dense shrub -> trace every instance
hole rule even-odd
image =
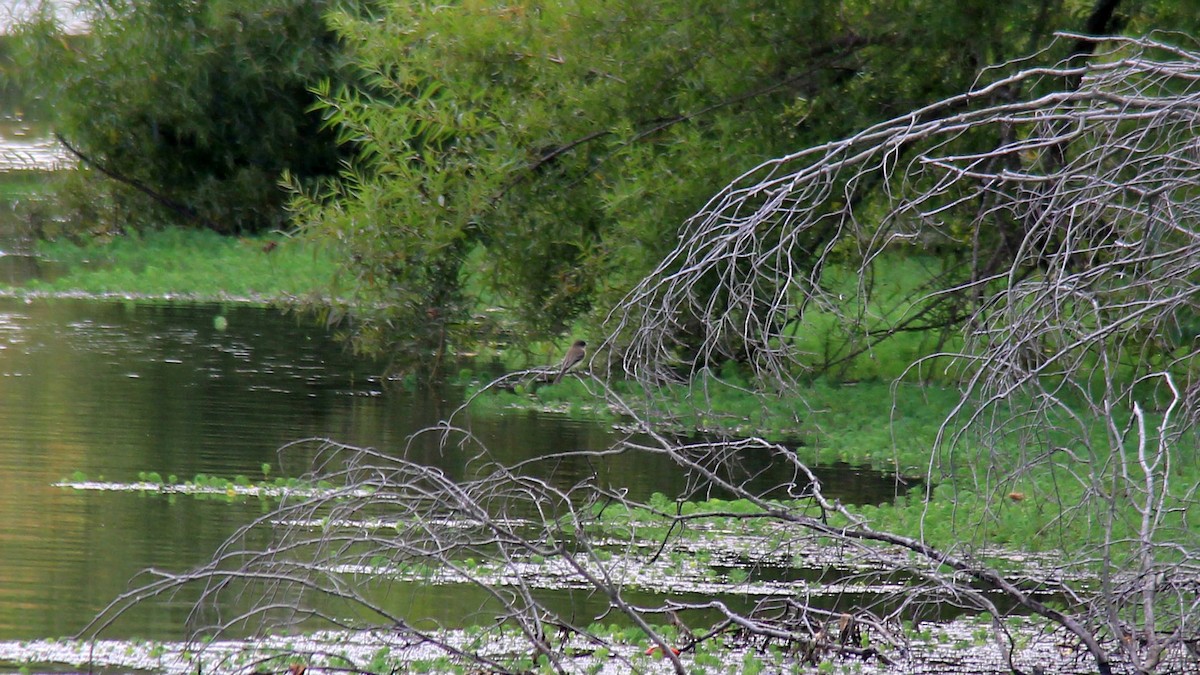
[[[85,157],[80,177],[66,193],[80,210],[84,226],[109,228],[143,224],[182,223],[228,233],[257,231],[281,225],[286,218],[278,179],[285,168],[302,180],[335,172],[339,157],[334,137],[322,130],[320,117],[308,111],[314,100],[309,90],[316,81],[340,78],[338,42],[323,22],[330,0],[163,0],[149,3],[129,0],[83,0],[80,8],[89,18],[89,31],[81,35],[66,35],[48,11],[19,27],[14,53],[28,91],[37,92],[40,106],[64,141]]]

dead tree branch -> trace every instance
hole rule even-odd
[[[1196,572],[1187,562],[1200,555],[1200,539],[1173,518],[1197,509],[1195,486],[1179,485],[1169,469],[1195,448],[1200,407],[1200,305],[1196,282],[1200,269],[1200,52],[1150,38],[1095,38],[1062,36],[1087,46],[1092,59],[1070,58],[1054,67],[1017,63],[984,77],[974,90],[864,130],[855,136],[766,162],[731,183],[685,224],[673,253],[609,315],[618,368],[654,389],[662,382],[712,375],[709,367],[743,354],[763,390],[800,390],[814,363],[798,333],[807,312],[833,315],[854,345],[901,331],[911,316],[948,302],[962,347],[920,359],[911,371],[933,362],[962,382],[962,402],[945,422],[926,484],[969,472],[972,493],[998,496],[1006,484],[1052,470],[1069,478],[1056,492],[1038,496],[1061,510],[1054,524],[1064,533],[1085,528],[1094,544],[1065,557],[1062,570],[1099,570],[1105,589],[1088,598],[1083,614],[1062,613],[1039,603],[1001,576],[920,542],[849,527],[839,537],[882,539],[970,575],[1076,634],[1104,672],[1112,666],[1102,640],[1111,638],[1138,672],[1154,671],[1164,647],[1198,639]],[[940,287],[881,307],[871,280],[896,257],[931,251],[954,263],[932,277]],[[833,281],[836,271],[855,279],[852,290]],[[678,338],[699,333],[698,349]]]

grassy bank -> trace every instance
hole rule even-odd
[[[332,286],[338,272],[334,255],[305,241],[278,235],[249,238],[224,237],[208,231],[170,229],[126,236],[94,239],[83,245],[65,239],[38,242],[35,249],[40,258],[56,264],[61,273],[50,279],[34,279],[18,286],[6,286],[5,291],[23,293],[129,294],[139,296],[168,296],[192,299],[242,299],[259,302],[277,301],[303,296],[324,296]]]
[[[653,402],[645,401],[634,387],[614,385],[634,406],[646,406],[669,420],[680,434],[695,431],[746,436],[759,436],[794,447],[804,460],[813,464],[852,463],[909,476],[924,476],[940,424],[958,399],[956,390],[942,386],[893,385],[885,380],[846,384],[819,379],[791,396],[759,397],[736,387],[709,382],[669,388]],[[569,377],[559,384],[542,386],[531,392],[494,391],[473,401],[474,410],[500,412],[513,409],[529,409],[564,413],[577,418],[619,423],[620,417],[600,401],[594,399],[587,383]]]
[[[0,203],[40,196],[44,194],[45,176],[44,172],[38,171],[7,171],[0,173]]]
[[[1092,440],[1084,447],[1065,413],[1040,429],[1036,440],[1010,430],[990,431],[982,428],[954,437],[955,423],[946,424],[959,400],[959,391],[951,386],[899,384],[878,380],[849,384],[818,380],[786,397],[759,397],[746,388],[709,382],[671,388],[650,403],[631,387],[622,392],[635,404],[669,417],[682,435],[696,430],[739,437],[760,436],[786,445],[807,465],[817,467],[843,462],[901,476],[918,488],[885,504],[847,506],[879,529],[920,539],[948,550],[970,542],[1003,557],[1002,551],[1088,550],[1101,546],[1106,536],[1117,542],[1109,553],[1117,558],[1135,555],[1139,501],[1123,499],[1110,504],[1092,499],[1093,486],[1080,471],[1080,462],[1096,468],[1093,480],[1112,482],[1116,473],[1142,470],[1110,444],[1100,420],[1093,420],[1087,431]],[[558,385],[544,385],[529,393],[497,392],[476,399],[480,411],[531,408],[622,424],[621,417],[605,406],[585,379],[568,378]],[[1197,515],[1190,493],[1200,481],[1200,464],[1192,450],[1182,447],[1172,452],[1170,490],[1164,493],[1162,527],[1184,532]],[[1151,413],[1147,425],[1153,429],[1161,419]]]

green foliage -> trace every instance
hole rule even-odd
[[[843,381],[889,381],[902,377],[916,360],[937,350],[961,348],[961,337],[936,329],[888,334],[889,330],[934,304],[932,299],[913,301],[938,290],[951,261],[921,250],[901,248],[880,257],[869,276],[869,292],[860,286],[857,267],[844,261],[827,268],[821,280],[825,288],[844,300],[837,311],[847,319],[839,320],[834,312],[822,307],[811,308],[787,331],[795,335],[795,347],[806,355],[799,360],[812,372]],[[951,379],[943,364],[931,359],[910,376],[926,382],[943,382]]]
[[[357,165],[343,173],[342,180],[306,194],[297,183],[292,207],[299,225],[342,247],[352,273],[346,294],[355,301],[355,347],[364,352],[399,354],[398,370],[416,372],[425,379],[442,375],[441,366],[452,341],[462,342],[471,329],[465,318],[470,305],[463,295],[463,262],[475,242],[476,215],[503,176],[497,167],[488,165],[490,137],[498,131],[496,120],[467,102],[459,103],[417,62],[391,50],[391,38],[359,46],[360,53],[379,60],[361,63],[366,91],[321,89],[324,115],[346,142],[355,142],[361,153]],[[341,17],[343,31],[349,31],[353,18]]]
[[[128,223],[199,222],[225,232],[257,230],[281,224],[279,177],[286,173],[296,222],[340,247],[346,305],[328,310],[328,320],[354,316],[349,332],[363,352],[398,354],[397,370],[440,375],[444,355],[490,331],[512,329],[481,318],[476,309],[501,305],[516,312],[521,342],[536,342],[596,317],[662,258],[683,222],[721,186],[757,162],[829,140],[967,88],[981,67],[1037,49],[1055,29],[1082,29],[1086,7],[1040,3],[781,0],[696,7],[694,3],[576,0],[545,4],[385,3],[337,4],[338,0],[168,1],[84,0],[92,25],[87,35],[67,36],[46,15],[21,27],[4,83],[43,95],[57,132],[124,182],[112,182],[86,166],[61,194],[75,196],[79,223],[94,229],[123,229]],[[808,322],[815,361],[852,380],[886,377],[937,337],[918,333],[888,340],[895,348],[827,340],[835,327],[818,311]],[[1111,23],[1132,30],[1196,27],[1195,16],[1171,3],[1142,3]],[[339,145],[355,154],[334,181],[315,181],[339,168]],[[797,274],[812,261],[797,260]]]
[[[196,475],[192,480],[188,481],[163,484],[167,487],[175,487],[186,493],[191,493],[199,497],[203,498],[203,491],[223,491],[229,497],[235,496],[236,488],[246,488],[253,492],[257,492],[260,498],[264,497],[267,492],[278,490],[295,490],[330,489],[328,483],[318,482],[315,486],[310,482],[306,482],[294,477],[277,477],[273,480],[253,481],[244,475],[236,475],[232,479],[200,473]]]
[[[766,666],[763,660],[758,654],[753,651],[747,651],[743,656],[741,667],[742,675],[758,675],[763,672]]]
[[[329,490],[334,487],[326,481],[311,482],[292,477],[277,477],[272,480],[255,481],[241,474],[228,478],[201,473],[186,481],[180,481],[173,473],[164,480],[161,474],[155,471],[138,471],[137,476],[138,485],[123,484],[120,488],[132,491],[159,493],[166,493],[172,497],[176,494],[189,494],[198,499],[205,499],[214,494],[231,501],[240,496],[252,495],[264,500],[270,497],[294,491]],[[75,471],[70,477],[62,480],[63,484],[88,482],[87,476],[81,471]],[[100,476],[97,480],[104,483],[104,477]]]
[[[339,78],[339,46],[322,19],[332,0],[167,0],[149,3],[126,0],[83,0],[78,8],[89,17],[89,30],[83,35],[65,35],[46,4],[40,16],[18,27],[12,56],[22,89],[38,98],[55,131],[89,159],[64,194],[78,210],[80,223],[112,229],[166,222],[204,226],[225,233],[256,232],[284,224],[283,193],[277,185],[283,170],[306,179],[335,172],[339,155],[332,134],[321,131],[319,118],[307,111],[314,99],[308,88],[319,79]]]
[[[422,358],[464,335],[466,324],[460,289],[469,270],[474,288],[492,289],[519,312],[528,339],[555,334],[591,307],[595,298],[619,293],[664,251],[677,224],[718,186],[730,153],[748,151],[753,158],[762,158],[773,123],[757,109],[721,105],[745,92],[741,76],[761,77],[775,66],[764,55],[762,22],[737,8],[711,7],[702,12],[685,5],[580,1],[537,7],[390,5],[379,22],[343,15],[335,22],[364,74],[361,89],[325,90],[324,115],[359,150],[359,161],[336,186],[297,202],[300,222],[345,244],[362,304],[382,300],[386,311],[358,308],[360,347],[392,351],[405,344],[380,333],[423,331],[437,339],[414,340]],[[694,109],[720,112],[721,121],[690,124]]]
[[[337,183],[307,194],[295,203],[301,224],[346,246],[360,348],[391,353],[409,348],[413,367],[468,339],[479,326],[468,310],[484,296],[517,311],[523,340],[536,341],[559,333],[596,308],[606,308],[663,257],[683,221],[735,175],[763,160],[830,140],[969,88],[981,68],[1042,46],[1054,30],[1083,28],[1079,9],[1036,2],[908,2],[854,3],[789,0],[698,6],[685,2],[570,0],[532,5],[389,3],[368,21],[349,12],[336,15],[333,22],[362,74],[360,87],[323,87],[321,113],[359,156]],[[887,377],[899,360],[926,346],[920,336],[891,352],[871,350],[881,366],[860,359],[848,378]],[[1121,19],[1129,26],[1177,25],[1187,13],[1158,4]]]
[[[699,430],[749,436],[754,435],[793,445],[803,460],[814,464],[844,462],[867,465],[905,475],[921,475],[926,471],[940,426],[959,399],[959,391],[949,387],[897,384],[878,380],[849,384],[819,378],[787,396],[761,396],[753,390],[730,385],[726,379],[698,378],[689,384],[660,388],[652,402],[641,400],[642,393],[625,383],[614,383],[614,388],[633,404],[651,406],[659,421],[687,434]],[[515,409],[552,409],[580,419],[604,419],[613,413],[579,403],[593,398],[582,387],[565,382],[554,387],[538,388],[535,395],[496,391],[472,399],[472,410],[502,414]],[[571,406],[547,405],[575,401]]]

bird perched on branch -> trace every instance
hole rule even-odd
[[[558,373],[554,378],[553,383],[558,383],[565,374],[584,359],[586,355],[586,342],[582,340],[576,340],[568,350],[564,358],[560,369]]]

